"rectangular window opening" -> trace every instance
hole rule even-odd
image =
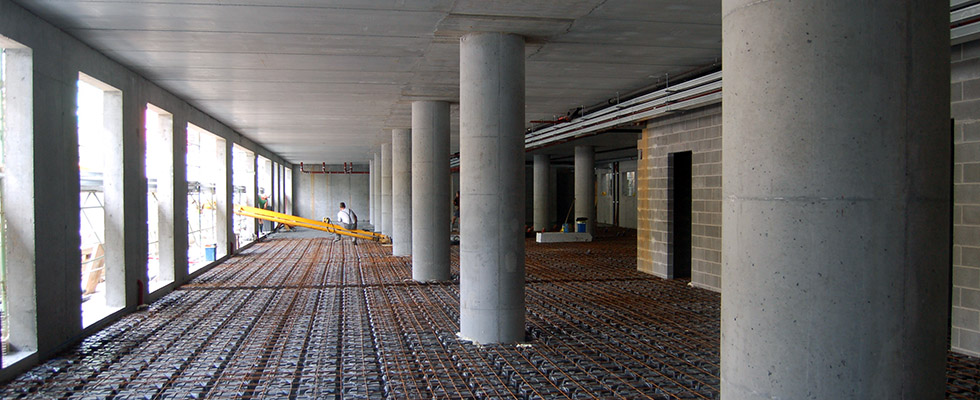
[[[119,90],[80,72],[77,84],[77,114],[80,189],[79,197],[80,211],[82,318],[82,326],[86,327],[123,308],[125,304],[125,270],[123,254],[122,214],[114,211],[122,209],[122,94]]]
[[[192,124],[187,125],[187,176],[188,258],[189,272],[194,272],[226,255],[227,251],[225,233],[222,227],[226,220],[224,211],[226,207],[225,203],[225,140],[207,131]]]

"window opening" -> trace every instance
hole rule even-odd
[[[223,207],[221,196],[225,192],[218,187],[226,184],[224,174],[225,168],[224,139],[188,123],[187,136],[187,176],[188,190],[187,194],[188,216],[188,259],[189,271],[193,272],[226,255],[226,247],[218,244],[224,240],[219,235],[220,211]]]
[[[625,175],[626,175],[626,196],[636,196],[636,171],[627,171]]]
[[[81,73],[77,85],[77,117],[80,191],[79,195],[80,231],[82,311],[83,327],[88,326],[124,306],[124,283],[119,273],[125,269],[112,256],[112,252],[118,252],[121,244],[107,239],[107,196],[118,196],[105,190],[113,183],[119,183],[121,177],[119,171],[109,170],[107,160],[116,160],[122,139],[121,124],[121,92]],[[122,234],[115,234],[113,238],[121,238]]]

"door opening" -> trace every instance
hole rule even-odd
[[[680,278],[690,279],[691,275],[692,239],[692,151],[668,154],[668,161],[668,276],[673,279]]]

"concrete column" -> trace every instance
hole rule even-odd
[[[449,103],[442,101],[417,101],[412,103],[412,166],[411,170],[412,182],[411,192],[412,200],[412,269],[413,279],[417,281],[444,281],[450,279],[449,234],[450,215],[446,213],[450,189],[447,184],[449,177],[449,148],[450,134]]]
[[[371,202],[373,204],[375,212],[371,217],[370,221],[375,231],[380,231],[381,229],[382,212],[381,201],[381,179],[382,175],[381,156],[377,151],[373,156],[375,169],[372,173],[375,175],[372,183],[374,192]]]
[[[596,220],[595,197],[595,158],[593,146],[575,146],[574,169],[575,219],[583,217],[588,218],[587,229],[587,233],[594,234],[594,228]]]
[[[146,151],[159,151],[166,155],[157,161],[161,163],[158,167],[160,172],[156,173],[158,202],[157,217],[159,280],[165,282],[174,281],[176,277],[174,266],[175,262],[175,233],[174,229],[175,221],[175,184],[173,163],[174,131],[173,115],[162,113],[159,117],[159,141],[167,147],[160,149],[146,149]],[[182,179],[180,183],[186,187],[186,183]]]
[[[391,143],[384,143],[381,148],[381,217],[382,215],[380,229],[383,234],[390,236],[392,232],[392,164]]]
[[[368,205],[369,211],[368,216],[368,220],[373,223],[375,220],[375,211],[374,207],[376,194],[374,190],[375,188],[374,183],[376,176],[376,167],[373,158],[369,160],[369,177],[368,190],[369,188]]]
[[[173,154],[172,161],[174,178],[173,187],[173,219],[173,228],[174,242],[173,251],[174,275],[175,287],[187,282],[189,274],[189,268],[187,255],[189,246],[188,239],[189,234],[188,217],[188,205],[187,162],[187,123],[186,117],[174,113],[173,141],[171,150]]]
[[[103,173],[104,211],[105,289],[106,307],[125,307],[127,303],[127,268],[126,224],[127,211],[135,211],[126,207],[126,188],[124,177],[126,172],[123,167],[126,159],[126,144],[123,139],[123,93],[116,89],[108,89],[103,94],[103,123],[105,139],[105,168]]]
[[[549,196],[550,182],[550,160],[548,154],[535,154],[534,159],[533,192],[533,230],[540,231],[547,229],[550,224],[551,205]]]
[[[946,348],[950,221],[949,4],[926,0],[763,2],[751,0],[723,0],[723,57],[725,61],[723,205],[723,247],[721,333],[721,392],[724,399],[815,398],[920,399],[944,397]]]
[[[474,33],[461,37],[460,62],[460,163],[461,204],[460,285],[460,318],[461,336],[482,343],[506,343],[523,341],[525,329],[524,225],[525,221],[524,142],[525,73],[524,40],[521,36],[496,33]]]
[[[0,329],[9,332],[10,347],[16,351],[38,351],[38,335],[55,336],[54,340],[44,340],[55,343],[74,333],[81,324],[78,320],[80,296],[76,285],[71,291],[49,289],[52,283],[70,287],[64,280],[72,274],[64,273],[66,249],[57,247],[69,245],[78,246],[78,226],[69,224],[66,215],[78,222],[78,213],[68,207],[53,208],[53,203],[74,197],[64,195],[68,186],[64,182],[69,166],[77,169],[78,159],[66,156],[64,149],[68,146],[55,146],[50,135],[41,135],[35,140],[35,126],[33,122],[33,66],[31,50],[4,42],[6,59],[4,84],[7,95],[4,112],[4,162],[5,174],[2,184],[5,225],[4,238],[7,244],[3,249],[6,266],[7,314]],[[47,327],[64,326],[75,327],[64,332],[37,332],[38,322]],[[60,241],[42,242],[35,239],[62,237],[62,232],[74,237],[74,241]],[[43,107],[39,115],[52,114],[62,111],[53,107]],[[36,127],[43,129],[54,123],[40,121]],[[46,184],[35,187],[36,177]],[[67,282],[79,282],[68,278]],[[61,263],[54,262],[60,257]],[[48,168],[36,168],[43,165]]]
[[[392,228],[392,254],[396,256],[408,256],[412,254],[412,163],[412,141],[410,129],[393,129],[392,134]]]

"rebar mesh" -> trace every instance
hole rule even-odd
[[[392,399],[420,398],[579,399],[604,398],[707,399],[719,397],[719,294],[688,287],[684,281],[665,281],[635,271],[635,233],[613,229],[593,244],[527,245],[527,341],[519,345],[478,345],[457,339],[459,282],[421,284],[412,282],[408,257],[390,257],[390,250],[374,243],[333,242],[328,239],[293,239],[287,233],[247,250],[151,305],[150,310],[129,315],[67,351],[0,387],[1,398],[219,398],[268,399],[295,398]],[[978,359],[950,354],[947,397],[978,398]],[[458,278],[458,253],[453,248],[453,276]]]

